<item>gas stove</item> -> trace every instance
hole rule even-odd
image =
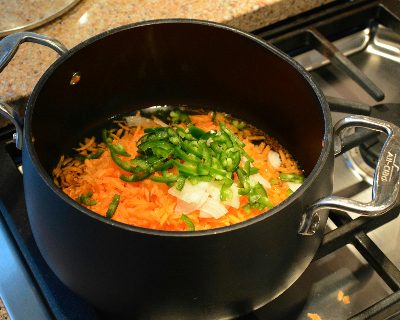
[[[400,126],[400,35],[400,0],[377,1],[355,0],[351,1],[336,1],[331,4],[258,30],[253,33],[284,51],[305,67],[322,89],[330,105],[334,122],[349,114],[361,114],[374,116],[391,121]],[[331,212],[325,236],[314,260],[301,278],[289,289],[268,305],[248,315],[242,319],[356,319],[400,319],[400,220],[399,216],[400,208],[395,208],[386,214],[372,219]],[[0,295],[12,319],[103,319],[98,312],[67,289],[55,276],[43,260],[33,239],[27,217],[20,166],[21,158],[12,141],[13,129],[7,126],[0,131]],[[334,194],[366,202],[371,199],[371,185],[374,167],[382,142],[382,137],[373,131],[355,130],[345,140],[346,153],[335,159]]]

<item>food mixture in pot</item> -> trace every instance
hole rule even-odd
[[[304,179],[303,173],[294,159],[277,141],[251,125],[223,113],[199,111],[193,114],[186,113],[184,109],[165,110],[160,109],[151,116],[143,116],[141,112],[116,121],[113,129],[102,129],[101,139],[85,138],[76,150],[76,156],[62,156],[53,171],[54,182],[69,196],[84,206],[105,217],[127,224],[145,228],[173,231],[191,231],[218,228],[241,222],[269,210],[284,200],[301,185]]]

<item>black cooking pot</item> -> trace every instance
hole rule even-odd
[[[256,37],[229,27],[209,22],[189,20],[160,20],[126,26],[100,34],[68,50],[54,40],[31,33],[18,33],[5,38],[0,44],[0,63],[4,68],[22,41],[40,42],[57,50],[62,55],[43,75],[31,95],[24,119],[23,146],[24,185],[29,219],[35,240],[46,262],[65,285],[109,316],[137,318],[204,319],[234,317],[263,306],[288,288],[306,269],[321,242],[329,208],[374,215],[383,213],[396,203],[399,184],[399,129],[392,124],[366,117],[350,117],[340,122],[334,135],[328,107],[322,94],[307,72],[289,57]],[[305,170],[307,177],[304,183],[293,195],[271,210],[247,221],[224,228],[195,232],[164,232],[135,227],[108,220],[81,206],[56,187],[50,174],[61,154],[69,151],[85,135],[101,127],[116,115],[131,114],[144,107],[166,104],[199,107],[227,112],[254,125],[276,137],[294,156]],[[389,136],[383,151],[376,177],[374,200],[369,204],[361,204],[348,200],[331,197],[334,154],[340,151],[341,131],[348,126],[364,126],[387,132]],[[2,103],[0,111],[16,124],[19,139],[21,130],[9,107]]]

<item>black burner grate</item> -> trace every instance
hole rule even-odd
[[[258,30],[254,33],[292,56],[314,49],[330,60],[331,64],[343,72],[352,79],[376,101],[381,101],[384,97],[383,91],[377,86],[342,53],[330,42],[350,33],[369,27],[372,33],[379,24],[389,28],[400,34],[400,2],[396,0],[386,0],[384,1],[343,1],[330,6],[313,14],[301,15],[284,22]],[[400,316],[400,271],[384,254],[366,234],[399,216],[399,208],[394,208],[389,212],[379,217],[372,219],[362,217],[352,220],[347,214],[330,212],[330,218],[338,228],[327,233],[319,250],[316,255],[314,260],[318,260],[330,253],[348,244],[352,244],[394,292],[390,295],[351,318],[352,319],[394,319]],[[328,101],[332,111],[369,115],[385,118],[385,116],[377,115],[374,109],[366,105],[328,97]],[[367,130],[360,130],[345,139],[342,152],[346,152],[354,147],[377,138],[378,133]]]

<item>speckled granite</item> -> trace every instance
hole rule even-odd
[[[177,17],[202,19],[225,23],[243,30],[250,31],[319,6],[332,1],[332,0],[200,0],[183,1],[158,0],[82,0],[70,11],[56,20],[34,31],[57,38],[69,48],[94,35],[109,29],[126,24],[152,19]],[[26,43],[21,45],[15,57],[9,65],[0,75],[0,97],[7,101],[12,101],[29,95],[41,75],[58,56],[50,49],[37,45]],[[7,5],[0,11],[7,11]]]
[[[8,315],[3,303],[1,299],[0,300],[0,320],[10,320],[10,319],[9,315]]]
[[[38,0],[34,1],[30,0],[15,0],[11,1],[7,0],[0,0],[0,30],[1,34],[10,31],[22,28],[28,25],[38,27],[42,25],[52,17],[58,16],[79,0]]]

